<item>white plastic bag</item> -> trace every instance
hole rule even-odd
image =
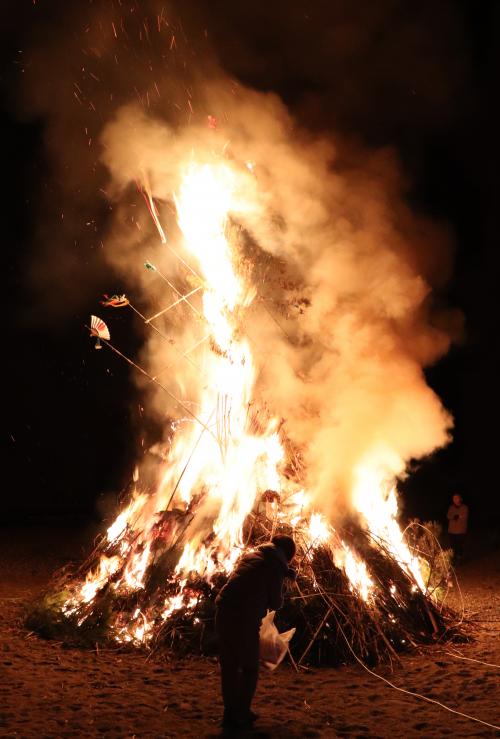
[[[260,659],[268,669],[273,670],[280,664],[288,650],[289,643],[295,632],[295,628],[280,634],[274,622],[275,611],[270,611],[262,620],[260,631],[260,638],[259,655]]]

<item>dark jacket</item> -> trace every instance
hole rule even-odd
[[[265,544],[252,553],[245,555],[241,558],[226,584],[222,589],[216,599],[216,604],[220,613],[234,613],[235,617],[248,621],[260,621],[266,614],[268,610],[276,610],[282,607],[283,603],[282,589],[284,578],[293,574],[289,567],[287,558],[280,548],[272,544]]]

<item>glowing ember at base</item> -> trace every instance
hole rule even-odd
[[[359,657],[370,663],[391,659],[398,652],[419,644],[432,643],[437,638],[451,639],[461,631],[455,614],[436,602],[414,585],[413,579],[390,552],[383,550],[369,534],[358,527],[341,531],[329,530],[329,539],[321,541],[310,539],[311,520],[303,517],[293,530],[298,546],[298,579],[288,588],[284,607],[278,618],[279,625],[286,629],[292,624],[298,629],[290,647],[295,661],[316,664],[341,664],[352,660],[351,647]],[[200,577],[190,562],[186,548],[176,566],[176,555],[169,542],[156,549],[156,560],[149,565],[140,588],[133,580],[127,587],[123,571],[116,570],[118,558],[105,555],[112,550],[114,544],[105,544],[98,548],[88,564],[94,574],[92,592],[87,583],[80,587],[74,578],[66,575],[30,616],[29,626],[47,634],[47,618],[50,622],[50,633],[82,644],[95,642],[97,629],[99,638],[123,644],[170,650],[176,653],[213,653],[215,599],[234,563],[205,558],[213,564]],[[242,533],[249,546],[256,546],[277,532],[291,532],[290,526],[278,526],[264,515],[255,511],[248,516]],[[106,564],[95,570],[92,561]],[[190,576],[180,576],[181,572],[190,569]]]

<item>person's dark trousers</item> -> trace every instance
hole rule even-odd
[[[455,534],[449,533],[449,538],[451,547],[453,551],[455,561],[458,562],[463,559],[464,553],[465,538],[465,534]]]
[[[250,715],[250,709],[257,685],[259,664],[259,639],[260,621],[245,619],[244,614],[226,609],[218,609],[216,615],[216,629],[219,645],[222,695],[224,706],[224,723],[237,725],[246,722]]]

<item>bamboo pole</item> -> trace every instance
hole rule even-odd
[[[147,377],[156,384],[170,397],[187,413],[203,427],[207,431],[208,431],[218,444],[220,443],[217,438],[210,428],[195,414],[180,400],[163,385],[152,377],[150,374],[128,357],[115,347],[110,341],[106,340],[101,337],[101,340],[115,353],[136,369],[142,374]]]
[[[198,286],[185,295],[183,295],[167,307],[158,312],[149,318],[145,319],[145,323],[149,324],[152,321],[163,315],[175,307],[183,301],[187,302],[187,298],[199,291],[202,286]]]
[[[302,662],[306,657],[327,620],[333,610],[333,605],[329,607],[329,608],[320,624],[316,630],[313,636],[301,657],[300,658],[297,664],[300,666]]]

